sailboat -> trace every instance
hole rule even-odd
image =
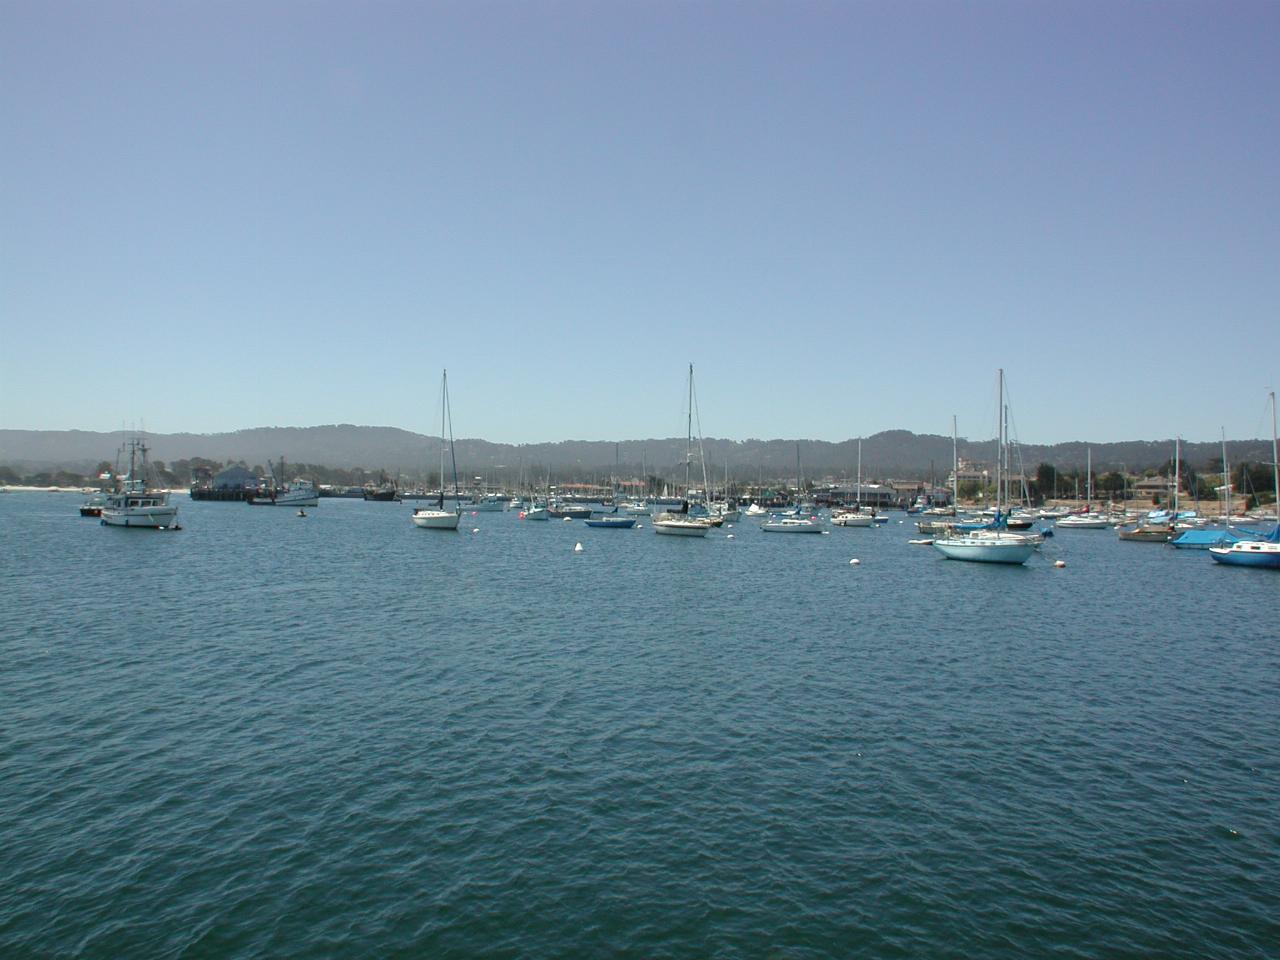
[[[452,427],[447,388],[447,369],[442,374],[441,404],[440,490],[436,509],[422,508],[415,509],[411,517],[413,523],[420,528],[457,530],[460,519],[460,501]],[[455,507],[451,510],[446,510],[444,504],[446,421],[448,426],[448,447],[453,469],[454,499]]]
[[[1175,450],[1172,501],[1172,512],[1162,511],[1152,511],[1140,519],[1132,526],[1124,525],[1117,527],[1117,535],[1120,540],[1132,542],[1150,542],[1165,543],[1170,541],[1177,535],[1176,524],[1179,512],[1179,493],[1181,484],[1180,455],[1180,436],[1175,441]]]
[[[615,443],[615,466],[614,471],[610,478],[612,509],[599,515],[594,513],[583,521],[586,526],[596,528],[630,529],[637,524],[637,516],[629,515],[620,512],[617,474],[619,466],[618,447]]]
[[[857,445],[857,454],[856,506],[854,510],[840,510],[833,513],[832,518],[832,523],[840,526],[851,527],[873,527],[875,523],[875,512],[864,510],[861,502],[862,484],[862,454],[861,437]]]
[[[550,467],[548,467],[546,490],[547,492],[545,497],[540,498],[532,494],[529,508],[520,514],[520,519],[536,521],[549,521],[550,517],[549,507],[550,497]]]
[[[1273,467],[1276,525],[1270,534],[1252,539],[1242,539],[1227,545],[1210,547],[1209,552],[1214,561],[1229,565],[1280,569],[1280,453],[1277,446],[1276,394],[1273,390],[1270,395],[1273,424]]]
[[[796,447],[797,473],[797,506],[791,511],[781,514],[773,514],[760,525],[763,532],[785,533],[815,533],[820,534],[826,532],[822,521],[817,515],[804,515],[803,492],[803,482],[800,470],[799,443]]]
[[[1023,535],[1009,533],[1004,528],[1002,471],[1004,458],[1003,454],[1007,430],[1007,417],[1004,406],[1004,377],[1002,368],[998,371],[999,395],[999,427],[998,454],[996,460],[996,513],[994,523],[987,529],[973,531],[967,534],[935,539],[933,546],[948,559],[993,563],[1024,564],[1036,550],[1036,542]]]
[[[705,537],[711,525],[709,520],[701,519],[690,516],[688,497],[690,486],[690,477],[692,453],[693,381],[693,364],[689,363],[689,399],[686,446],[684,499],[678,511],[667,510],[657,515],[652,524],[656,534],[692,537]]]

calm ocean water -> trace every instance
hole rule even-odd
[[[1,495],[3,615],[0,625],[0,957],[31,957],[1139,957],[1277,957],[1280,936],[1280,575],[1213,565],[1205,553],[1118,542],[1112,532],[1064,531],[1033,562],[1023,569],[956,563],[908,543],[908,524],[811,537],[764,534],[750,521],[700,540],[518,520],[515,514],[479,514],[455,534],[413,528],[407,505],[325,500],[303,520],[289,510],[181,501],[181,533],[109,529],[77,516],[78,496]]]

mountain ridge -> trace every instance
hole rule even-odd
[[[152,458],[170,463],[199,457],[224,463],[242,461],[255,465],[279,458],[346,469],[364,468],[414,476],[430,471],[439,458],[439,438],[394,427],[330,424],[307,427],[257,427],[215,434],[146,434]],[[684,472],[685,438],[655,438],[611,441],[569,440],[523,444],[496,443],[477,438],[455,439],[459,470],[497,480],[516,476],[519,470],[608,474],[617,465],[626,472],[673,476]],[[759,474],[775,477],[849,475],[857,468],[857,438],[838,442],[790,438],[732,440],[708,437],[702,441],[709,473],[721,477],[725,469],[745,480]],[[0,429],[0,465],[28,470],[57,469],[91,470],[98,462],[111,460],[131,431],[49,431]],[[1137,472],[1158,467],[1173,459],[1174,439],[1097,443],[1081,440],[1052,444],[1021,444],[1012,456],[1015,469],[1020,461],[1030,473],[1042,461],[1063,470],[1083,468],[1091,450],[1094,472],[1123,469]],[[952,458],[952,437],[888,429],[862,439],[863,472],[867,477],[924,479],[948,476]],[[1227,440],[1228,458],[1233,463],[1271,461],[1271,443],[1260,440]],[[1182,457],[1195,470],[1221,457],[1221,442],[1182,442]],[[958,438],[957,446],[961,459],[990,463],[994,459],[995,440]]]

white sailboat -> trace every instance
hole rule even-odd
[[[783,514],[771,514],[761,525],[761,531],[776,533],[825,533],[825,525],[821,518],[816,515],[804,514],[803,509],[803,482],[800,470],[799,443],[796,447],[797,477],[797,498],[798,504],[793,510]]]
[[[1024,536],[1007,532],[1002,527],[1003,486],[1002,479],[1003,454],[1007,427],[1004,406],[1004,379],[1002,368],[998,372],[1000,413],[996,487],[996,518],[992,528],[972,531],[965,535],[942,537],[935,540],[933,546],[948,559],[990,563],[1024,564],[1036,550],[1036,542]]]
[[[856,506],[854,510],[840,510],[832,513],[832,523],[838,526],[867,528],[875,526],[875,512],[864,510],[861,500],[862,478],[862,457],[861,438],[858,439],[857,452]]]
[[[1269,536],[1238,540],[1228,545],[1210,547],[1209,552],[1214,561],[1228,565],[1280,569],[1280,452],[1277,448],[1277,430],[1276,395],[1274,391],[1270,395],[1273,419],[1273,474],[1275,505],[1275,527]]]
[[[684,500],[679,511],[665,511],[657,515],[652,523],[655,534],[691,537],[705,537],[711,526],[710,521],[690,516],[688,499],[692,453],[693,381],[693,364],[689,363],[689,399],[686,446]]]
[[[441,407],[440,490],[436,509],[422,508],[415,509],[411,517],[413,523],[420,528],[456,530],[459,524],[461,512],[459,507],[460,497],[457,478],[456,458],[454,454],[453,435],[447,388],[447,369],[442,374]],[[454,508],[446,511],[444,494],[446,423],[448,430],[448,446],[453,468],[454,492]]]

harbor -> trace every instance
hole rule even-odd
[[[1271,797],[1280,753],[1273,708],[1275,573],[1227,569],[1183,550],[1127,545],[1110,533],[1063,532],[1022,568],[951,563],[907,541],[913,518],[897,510],[877,529],[838,529],[818,537],[773,537],[746,520],[695,540],[653,536],[652,529],[591,530],[578,521],[528,524],[514,511],[468,515],[457,532],[416,529],[409,506],[330,500],[306,516],[174,497],[186,528],[174,536],[106,528],[75,516],[76,495],[27,492],[0,497],[0,517],[24,549],[0,560],[10,590],[0,695],[24,707],[4,767],[0,830],[23,856],[6,875],[11,888],[27,889],[26,908],[6,915],[10,953],[39,941],[47,954],[149,954],[157,942],[186,943],[198,915],[223,954],[273,916],[263,953],[338,935],[445,955],[480,932],[474,883],[505,926],[579,956],[608,953],[618,925],[647,930],[645,953],[673,950],[706,907],[688,892],[701,889],[726,919],[702,935],[713,952],[754,955],[761,935],[774,953],[830,952],[873,929],[907,953],[932,953],[942,929],[958,955],[1009,956],[1001,929],[979,918],[988,901],[1024,930],[1018,952],[1051,953],[1063,927],[1031,922],[1070,899],[1089,917],[1059,916],[1088,953],[1122,942],[1141,955],[1178,955],[1186,944],[1216,944],[1226,901],[1241,943],[1270,942]],[[759,929],[751,918],[801,890],[817,897],[802,926]],[[122,565],[149,593],[121,616],[101,615]],[[334,900],[349,869],[360,871],[360,910]],[[1166,897],[1193,865],[1202,898]],[[103,928],[91,918],[107,902],[119,923]],[[142,877],[165,876],[163,898]],[[423,587],[444,572],[448,593]]]

